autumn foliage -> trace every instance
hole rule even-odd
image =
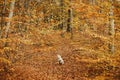
[[[0,3],[0,42],[0,80],[119,80],[120,78],[120,49],[119,51],[120,45],[120,21],[119,23],[120,17],[120,1],[114,0],[112,4],[109,0],[6,0],[1,0]],[[110,30],[109,25],[110,27],[110,18],[114,19],[114,26],[115,34],[111,37],[109,34]],[[57,54],[61,55],[64,61],[64,65],[59,65],[57,58]],[[108,45],[114,43],[115,50],[114,54],[110,53],[109,46]],[[114,6],[113,10],[114,12],[114,16],[110,17],[110,10],[111,6]],[[11,10],[11,6],[10,6],[13,1],[15,1],[14,10]],[[10,11],[12,15],[10,19]],[[69,26],[70,31],[67,30]],[[7,24],[10,23],[10,25]]]

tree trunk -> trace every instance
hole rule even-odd
[[[72,27],[73,15],[72,11],[71,0],[70,1],[70,8],[68,10],[68,14],[67,27],[67,32],[70,32],[71,34],[71,39],[73,36]]]
[[[110,13],[109,11],[110,15],[109,18],[110,16],[109,21],[109,32],[110,38],[109,49],[110,53],[114,53],[115,52],[114,41],[114,36],[115,32],[114,27],[114,17],[113,19],[114,15],[113,8],[114,8],[113,4],[113,0],[110,0],[111,5],[110,8]]]
[[[67,28],[67,32],[71,32],[72,28],[71,29],[72,25],[71,23],[72,21],[72,9],[68,9],[68,15]]]
[[[61,13],[60,20],[63,21],[63,15],[62,17],[63,13],[63,0],[61,0],[60,3],[61,8],[60,11]],[[63,29],[63,23],[65,22],[62,22],[60,26],[60,29]]]
[[[11,20],[13,16],[13,12],[15,4],[15,0],[12,0],[11,4],[10,5],[10,10],[9,17],[8,15],[9,20],[6,27],[5,34],[5,38],[9,37],[8,36],[9,28],[10,28]]]
[[[55,0],[56,4],[60,7],[60,22],[63,21],[63,8],[64,4],[63,6],[63,0],[58,1],[60,0]],[[62,23],[58,25],[59,30],[60,29],[63,29],[63,23],[65,22],[62,22]]]
[[[4,2],[1,8],[1,23],[0,34],[0,38],[2,38],[2,35],[3,31],[2,31],[5,24],[4,19],[5,15],[4,17],[5,13],[6,7],[6,0],[4,0]]]

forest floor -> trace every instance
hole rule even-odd
[[[70,34],[66,32],[62,38],[59,32],[59,31],[54,32],[50,32],[50,34],[45,34],[40,38],[39,38],[35,36],[27,38],[23,37],[22,38],[21,37],[22,41],[19,45],[19,48],[17,52],[18,55],[17,56],[16,62],[14,64],[14,74],[12,77],[13,80],[120,80],[120,58],[119,60],[120,55],[119,51],[114,54],[112,54],[108,53],[105,43],[103,39],[104,37],[101,40],[100,36],[96,36],[91,34],[88,34],[88,32],[78,32],[74,33],[73,38],[74,39],[70,39]],[[65,64],[61,65],[58,64],[57,58],[57,54],[60,54],[64,60]],[[119,49],[118,45],[115,46]],[[18,37],[17,35],[16,39]]]

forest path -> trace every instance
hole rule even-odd
[[[42,47],[30,46],[26,46],[26,49],[20,52],[24,52],[24,56],[18,64],[17,65],[17,62],[15,67],[17,71],[16,72],[20,71],[19,72],[19,75],[17,72],[14,78],[16,78],[18,80],[23,80],[21,79],[28,80],[86,80],[85,76],[87,77],[89,63],[92,62],[93,58],[89,58],[91,57],[95,57],[92,55],[88,55],[88,53],[85,49],[83,52],[82,48],[78,53],[75,49],[75,46],[71,46],[70,44],[63,44],[65,45],[55,46]],[[59,54],[63,57],[65,64],[63,65],[59,65],[57,59],[57,54]],[[86,62],[89,61],[91,61],[90,62]],[[95,61],[97,61],[96,59]]]
[[[57,44],[50,45],[46,44],[45,46],[31,45],[22,45],[25,47],[18,51],[20,52],[18,53],[23,54],[20,59],[19,62],[14,65],[15,71],[14,79],[12,80],[98,80],[102,78],[102,80],[109,79],[114,80],[114,77],[112,76],[105,77],[104,71],[105,72],[109,74],[113,74],[117,71],[114,71],[113,66],[108,62],[110,62],[109,58],[107,61],[107,56],[105,59],[105,55],[107,54],[103,54],[102,49],[101,49],[103,41],[99,38],[98,37],[94,38],[93,37],[88,35],[89,34],[78,34],[76,35],[75,35],[73,40],[72,41],[66,40],[68,39],[63,40],[59,39],[61,43],[62,44],[55,45]],[[64,60],[65,64],[63,65],[59,65],[57,59],[57,54],[60,54]],[[113,68],[108,68],[111,67]],[[107,72],[110,71],[112,72]],[[97,38],[97,42],[96,40]],[[117,66],[116,68],[118,68]],[[54,41],[54,38],[53,39]]]

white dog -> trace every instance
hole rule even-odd
[[[61,55],[57,54],[58,61],[60,65],[64,64],[64,60],[62,59]]]

